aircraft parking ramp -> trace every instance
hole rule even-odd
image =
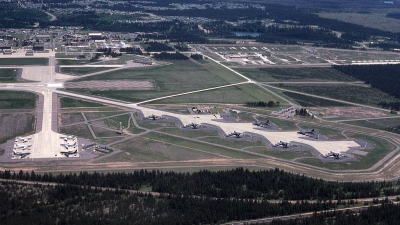
[[[328,140],[321,140],[313,138],[304,138],[304,135],[298,134],[297,131],[287,131],[285,132],[271,131],[267,129],[258,129],[251,123],[232,123],[226,122],[221,119],[217,119],[212,115],[188,115],[176,114],[159,110],[136,106],[135,108],[141,110],[144,116],[155,115],[175,117],[179,119],[183,124],[188,124],[195,123],[200,124],[204,123],[213,125],[218,127],[222,129],[225,134],[229,134],[234,131],[238,131],[244,133],[248,132],[257,134],[262,136],[266,138],[269,142],[274,143],[279,143],[280,141],[289,142],[293,142],[291,141],[308,145],[316,149],[319,153],[324,155],[332,151],[339,152],[345,152],[353,148],[360,148],[361,146],[356,142],[352,140],[344,140],[340,141],[336,140],[332,141]]]

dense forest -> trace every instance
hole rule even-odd
[[[144,44],[148,46],[144,49],[148,52],[153,52],[168,51],[172,51],[175,49],[168,45],[160,42],[156,42],[155,41],[151,42],[145,42]]]
[[[339,65],[341,66],[335,65],[331,67],[354,78],[365,82],[366,83],[371,85],[371,87],[376,88],[397,98],[400,98],[400,77],[398,73],[400,69],[400,65],[396,64],[392,65]]]
[[[248,107],[273,107],[280,104],[279,103],[279,102],[270,101],[266,102],[258,101],[260,102],[245,102],[245,105]]]
[[[383,195],[393,195],[400,194],[399,181],[395,182],[333,182],[308,177],[298,174],[287,173],[278,169],[251,171],[241,168],[215,172],[204,170],[192,173],[165,172],[157,170],[150,171],[144,170],[140,170],[129,173],[92,173],[82,172],[78,174],[61,174],[54,176],[51,174],[39,174],[24,172],[17,173],[8,171],[0,171],[0,178],[63,183],[63,184],[84,185],[138,190],[143,186],[151,186],[153,191],[171,194],[190,196],[194,195],[198,196],[217,197],[223,198],[272,199],[306,200],[319,199],[323,200],[357,198],[372,197],[377,197]]]
[[[219,224],[231,221],[244,220],[293,214],[305,212],[321,212],[311,217],[286,221],[275,220],[272,224],[324,224],[333,220],[340,221],[344,224],[358,224],[363,221],[367,224],[374,224],[378,221],[390,223],[399,219],[400,205],[390,203],[387,199],[381,201],[382,205],[371,206],[359,214],[333,211],[323,212],[327,210],[360,205],[355,199],[332,201],[335,197],[331,195],[329,200],[306,201],[319,196],[329,196],[331,192],[343,191],[342,197],[365,197],[396,194],[400,182],[330,182],[289,173],[276,169],[261,171],[250,171],[239,168],[231,170],[214,172],[204,170],[190,174],[185,173],[140,170],[130,173],[95,173],[82,172],[78,174],[38,174],[34,172],[18,172],[4,171],[0,172],[0,197],[2,201],[0,208],[0,224],[54,224],[56,220],[58,224],[133,224],[165,224]],[[302,199],[297,201],[267,201],[256,194],[257,190],[269,193],[277,192],[274,198],[281,199],[288,193],[290,197]],[[144,185],[153,187],[153,191],[160,191],[159,196],[132,190],[140,188]],[[35,183],[41,181],[52,182],[46,185]],[[18,183],[20,180],[26,180],[31,183]],[[372,203],[380,203],[377,198]]]
[[[293,219],[285,221],[281,220],[276,220],[269,224],[271,225],[294,225],[301,224],[314,225],[329,224],[352,225],[360,225],[393,224],[399,224],[400,216],[400,204],[386,203],[384,202],[379,205],[369,207],[361,211],[356,213],[350,210],[346,211],[325,212],[316,214],[309,218],[303,218]]]
[[[0,196],[2,200],[0,207],[0,223],[4,225],[23,224],[38,224],[42,225],[53,224],[117,224],[121,225],[126,224],[150,225],[155,224],[171,224],[176,225],[185,224],[218,224],[229,221],[251,219],[305,212],[310,212],[354,205],[355,201],[343,203],[319,202],[312,203],[301,201],[294,203],[284,202],[270,203],[266,201],[254,201],[235,199],[198,198],[198,197],[165,195],[157,196],[115,189],[102,189],[95,187],[71,185],[59,185],[21,184],[12,182],[0,181]]]
[[[152,56],[157,60],[187,60],[190,58],[185,55],[179,52],[172,53],[162,52],[160,53],[156,53]]]
[[[168,8],[170,3],[175,3],[180,1],[159,1],[150,3],[140,3],[145,5],[149,4],[153,7],[158,6],[167,8],[162,10],[141,9],[139,14],[131,14],[105,13],[93,11],[85,11],[70,13],[55,13],[58,19],[54,21],[48,21],[48,15],[39,10],[20,8],[16,4],[6,3],[0,3],[0,12],[6,19],[2,19],[2,27],[31,27],[34,22],[39,22],[40,27],[45,28],[51,26],[81,26],[89,30],[120,32],[142,32],[153,33],[157,32],[156,36],[160,35],[160,38],[166,38],[173,42],[202,43],[211,43],[208,39],[213,37],[240,38],[233,33],[239,31],[260,33],[259,37],[249,37],[261,42],[289,44],[296,44],[304,42],[314,42],[316,46],[320,46],[340,48],[351,48],[356,41],[368,40],[372,36],[384,36],[392,39],[394,43],[387,43],[379,47],[390,49],[397,46],[400,39],[400,34],[380,30],[331,19],[322,18],[317,15],[318,10],[308,10],[300,8],[275,4],[261,4],[257,6],[248,5],[242,8],[229,7],[225,6],[216,7],[212,4],[203,9],[194,8],[179,10]],[[148,12],[161,16],[178,16],[192,18],[207,18],[206,22],[202,22],[202,26],[211,32],[205,33],[198,28],[198,22],[184,22],[179,20],[151,22],[128,22],[140,20],[144,17],[148,18]],[[98,1],[92,6],[100,8],[134,12],[138,11],[137,5],[127,1],[123,4],[111,5],[105,2]],[[62,4],[57,0],[48,0],[47,2],[57,7],[76,8],[70,1],[60,1],[67,4]],[[338,38],[332,31],[342,32]],[[388,16],[394,17],[398,14],[388,14]],[[245,21],[235,24],[229,22]],[[274,25],[266,26],[271,21]]]
[[[15,4],[6,3],[4,2],[0,2],[0,14],[2,19],[0,21],[0,27],[11,28],[32,28],[35,22],[41,23],[47,21],[49,16],[47,14],[40,10],[24,8],[20,7]]]

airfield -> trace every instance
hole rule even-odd
[[[287,170],[330,179],[352,180],[357,179],[393,179],[400,174],[390,172],[397,167],[398,139],[397,135],[332,121],[329,117],[325,119],[318,114],[312,119],[299,117],[290,112],[284,112],[285,107],[301,108],[297,100],[281,94],[278,87],[248,77],[235,69],[255,66],[268,67],[328,67],[334,64],[380,63],[384,62],[397,63],[400,57],[397,53],[381,53],[382,59],[372,59],[373,54],[354,51],[322,49],[308,47],[242,44],[234,47],[225,45],[195,45],[191,48],[207,57],[208,63],[225,72],[217,75],[229,82],[214,86],[206,84],[194,89],[189,88],[182,92],[175,90],[167,94],[159,93],[150,98],[129,102],[123,99],[114,99],[101,95],[110,91],[153,91],[160,87],[160,81],[152,79],[132,80],[114,79],[90,79],[105,74],[127,70],[163,68],[171,63],[157,62],[150,66],[128,60],[126,64],[80,65],[74,68],[102,68],[105,70],[81,75],[62,74],[58,65],[55,52],[39,53],[33,57],[48,58],[48,65],[6,66],[2,68],[22,68],[21,78],[27,82],[8,83],[0,85],[0,89],[33,92],[39,96],[36,109],[36,133],[24,135],[32,138],[26,144],[32,145],[25,150],[17,149],[13,138],[1,146],[6,150],[0,158],[4,168],[33,168],[49,170],[86,170],[97,170],[100,165],[102,170],[149,168],[177,169],[226,168],[234,166],[243,166],[251,168],[270,168],[279,167]],[[206,94],[239,87],[248,87],[281,102],[282,106],[266,110],[246,108],[238,104],[230,104],[214,102],[184,103],[186,97],[196,101]],[[102,106],[87,107],[61,107],[60,98],[66,98],[95,103]],[[351,106],[383,112],[384,118],[388,115],[385,110],[369,105],[360,104],[325,97],[326,101],[336,101]],[[254,120],[266,120],[270,120],[274,128],[260,127],[253,124]],[[193,106],[203,106],[211,110],[209,113],[195,113],[189,109]],[[85,147],[97,145],[112,149],[111,154]],[[0,58],[25,58],[23,51],[18,51],[11,56],[0,54]],[[309,130],[315,128],[317,135],[303,135],[296,132],[303,129]],[[31,153],[23,158],[13,156],[13,151]],[[77,135],[76,140],[67,142],[61,137],[67,135]],[[328,156],[332,152],[339,153],[345,156],[338,159]],[[197,130],[184,126],[192,123],[201,124]],[[86,89],[98,91],[98,96],[80,91]],[[227,136],[234,131],[243,133],[243,137]],[[281,141],[291,143],[288,147],[274,146]],[[117,134],[118,122],[124,127],[122,134]],[[161,119],[151,120],[145,118],[152,115],[159,115]],[[63,144],[67,143],[72,145],[75,141],[77,146],[66,148]],[[78,152],[67,156],[62,153],[73,150]],[[349,119],[342,116],[337,118],[345,121]],[[181,103],[168,103],[174,99]],[[234,93],[230,101],[235,102]],[[360,56],[354,61],[355,55]]]

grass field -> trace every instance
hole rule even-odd
[[[245,102],[263,101],[279,101],[284,104],[285,104],[282,100],[277,98],[273,95],[271,95],[257,86],[252,84],[241,84],[243,85],[234,86],[201,92],[179,96],[151,102],[155,104],[166,104],[189,103],[211,103],[234,104],[245,104]]]
[[[81,122],[85,121],[81,113],[62,113],[61,116],[61,124],[59,125],[65,125]]]
[[[156,90],[150,90],[135,91],[127,90],[110,90],[104,91],[84,89],[76,90],[72,90],[75,91],[80,92],[133,102],[141,101],[168,95],[176,94],[184,92],[198,90],[227,84],[243,80],[244,79],[220,66],[218,67],[211,62],[206,64],[200,64],[190,61],[181,62],[180,60],[172,64],[164,66],[126,69],[75,80],[73,81],[94,80],[140,80],[153,81],[156,85]],[[254,95],[255,90],[247,91],[249,95]],[[240,89],[249,89],[245,86]]]
[[[64,127],[59,128],[59,132],[65,134],[71,135],[75,135],[79,137],[85,138],[93,140],[93,137],[90,132],[89,129],[86,124],[78,124],[80,125],[76,125]]]
[[[0,69],[0,83],[16,82],[17,81],[17,77],[18,69]]]
[[[75,75],[79,76],[80,75],[84,75],[97,72],[108,70],[111,68],[109,67],[72,67],[61,67],[60,70],[60,72],[66,74]]]
[[[122,115],[106,119],[102,120],[99,120],[91,122],[91,124],[99,126],[108,127],[108,128],[118,130],[120,126],[120,121],[123,128],[127,128],[130,119],[130,115],[129,114],[125,114],[123,115]]]
[[[82,65],[90,63],[90,60],[85,60],[69,59],[57,59],[56,62],[57,60],[57,65]]]
[[[320,56],[321,57],[333,60],[337,58],[337,59],[346,61],[346,62],[350,63],[353,61],[378,60],[398,60],[400,59],[400,55],[395,53],[384,52],[380,53],[380,52],[358,51],[344,51],[333,49],[322,48],[316,50]]]
[[[390,127],[395,127],[400,126],[400,118],[398,117],[396,118],[391,118],[379,119],[367,120],[347,121],[343,122],[343,123],[355,125],[364,127],[382,130],[385,130],[385,128]]]
[[[325,97],[357,103],[370,105],[377,106],[378,103],[384,100],[390,102],[399,100],[379,90],[373,88],[361,86],[347,85],[290,85],[283,88],[289,88],[296,91],[317,95]],[[316,103],[311,102],[312,105]],[[326,99],[321,101],[327,101]],[[324,106],[323,104],[319,106]]]
[[[249,69],[241,68],[237,71],[250,78],[260,82],[299,81],[303,82],[308,81],[356,81],[352,78],[334,69],[330,68],[251,68]]]
[[[91,120],[98,119],[106,117],[113,116],[124,113],[127,113],[123,111],[113,111],[111,112],[84,112],[85,116],[86,116],[87,120]]]
[[[159,131],[164,132],[170,134],[176,135],[184,137],[193,138],[210,137],[219,137],[219,135],[217,131],[215,130],[209,130],[195,129],[187,128],[183,129],[179,128],[161,128],[163,129],[159,129]]]
[[[145,130],[139,128],[135,126],[132,120],[132,118],[130,118],[129,123],[129,127],[125,127],[124,129],[129,131],[130,133],[137,134],[144,132]]]
[[[100,107],[105,105],[103,105],[98,103],[85,101],[67,97],[61,97],[60,100],[61,108],[74,107]]]
[[[235,138],[227,139],[219,137],[207,137],[205,138],[201,138],[200,140],[215,144],[216,144],[228,147],[240,149],[253,146],[266,146],[266,144],[261,140],[246,140]]]
[[[17,91],[0,91],[0,109],[32,109],[36,107],[36,105],[37,95],[33,93],[29,92]]]
[[[44,66],[48,65],[48,58],[0,58],[0,65],[42,65]]]
[[[118,136],[118,134],[116,134],[116,129],[115,131],[100,127],[95,126],[91,126],[93,131],[96,136],[96,137],[100,138],[105,137],[111,137]]]
[[[17,136],[31,134],[33,133],[35,129],[34,125],[35,123],[35,115],[32,113],[15,113],[5,114],[5,113],[0,115],[0,143],[3,143],[10,139],[14,138]]]
[[[95,95],[105,96],[122,100],[135,102],[154,98],[167,95],[176,94],[188,91],[192,91],[207,88],[228,84],[228,82],[224,80],[217,75],[210,72],[200,65],[190,61],[182,62],[178,61],[170,65],[163,66],[126,69],[89,77],[75,80],[73,81],[92,80],[140,80],[153,81],[156,85],[156,89],[152,90],[138,91],[121,91],[115,90],[99,91],[84,89],[79,90],[75,89],[77,91],[88,93]]]
[[[196,149],[214,154],[220,155],[233,158],[244,159],[258,158],[260,156],[255,156],[247,153],[245,152],[237,151],[219,146],[215,146],[210,144],[205,144],[205,143],[192,140],[189,140],[164,134],[156,133],[149,133],[145,135],[144,136],[154,140],[158,140],[159,141],[173,144],[190,148]]]
[[[350,106],[344,103],[337,102],[324,99],[313,97],[301,94],[290,92],[284,91],[286,92],[281,92],[285,95],[291,98],[300,104],[301,106],[306,107],[319,107],[340,106]]]
[[[315,156],[312,152],[308,150],[304,151],[300,151],[294,150],[296,151],[288,150],[280,150],[274,151],[267,147],[251,147],[253,148],[248,148],[245,150],[252,152],[258,153],[270,156],[287,160],[291,160],[296,158],[309,157],[315,157]]]
[[[246,81],[246,80],[238,75],[237,75],[231,71],[228,70],[222,67],[214,62],[210,60],[205,60],[209,63],[203,63],[201,64],[203,68],[204,68],[211,73],[216,75],[229,83],[234,83]]]
[[[174,143],[170,143],[169,141],[158,141],[151,138],[145,137],[140,137],[117,144],[113,146],[119,149],[123,149],[123,152],[99,161],[97,163],[108,162],[141,162],[145,161],[150,162],[178,161],[193,160],[205,159],[218,158],[222,158],[222,157],[212,154],[206,152],[198,151],[197,150],[183,145],[178,145]]]

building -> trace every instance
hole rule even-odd
[[[102,33],[89,33],[88,35],[89,39],[94,40],[104,39],[101,37],[103,36]]]
[[[28,56],[33,56],[34,55],[34,51],[32,50],[27,50],[25,55]]]
[[[12,50],[10,49],[3,49],[3,54],[12,54]]]
[[[35,46],[31,49],[35,52],[44,52],[45,50],[44,46]]]

